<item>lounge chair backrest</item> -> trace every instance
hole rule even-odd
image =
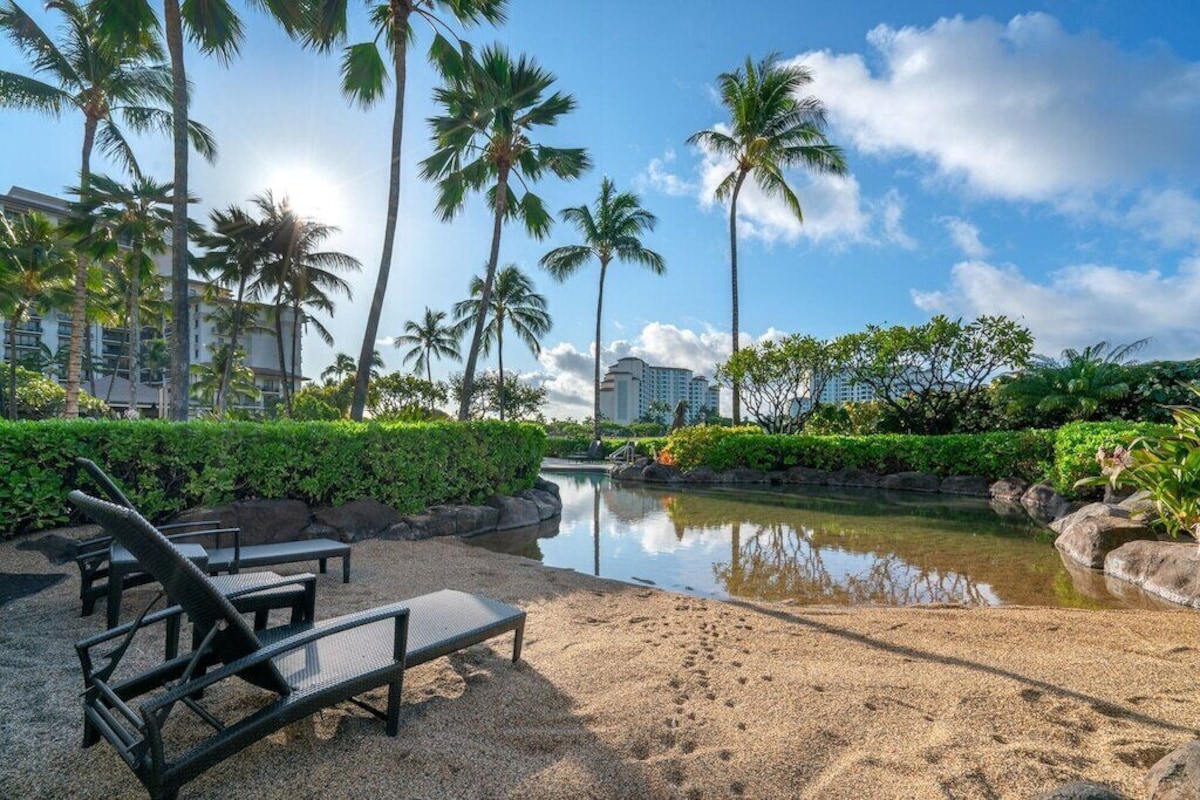
[[[143,569],[161,583],[171,601],[184,609],[194,625],[203,630],[218,628],[213,640],[213,652],[219,660],[226,663],[251,655],[262,647],[251,628],[225,597],[214,587],[204,573],[180,553],[168,539],[134,510],[95,498],[76,490],[69,493],[69,500],[134,555]],[[246,679],[263,688],[285,694],[291,690],[273,664],[268,662],[242,674]]]
[[[75,459],[76,465],[88,473],[91,478],[98,484],[110,502],[131,509],[136,508],[132,502],[103,470],[94,462],[86,458],[79,457]]]

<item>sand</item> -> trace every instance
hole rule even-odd
[[[413,543],[370,541],[355,545],[353,583],[322,575],[318,585],[318,615],[330,616],[446,587],[481,592],[524,607],[529,615],[524,660],[513,666],[508,636],[407,673],[401,736],[390,740],[377,720],[348,705],[297,723],[220,765],[186,787],[182,796],[202,798],[581,798],[1028,798],[1074,778],[1102,781],[1137,797],[1146,771],[1164,753],[1196,737],[1200,718],[1200,614],[1184,611],[1085,611],[1025,608],[846,609],[717,602],[610,582],[441,540]],[[70,643],[99,629],[104,614],[79,619],[76,574],[58,584],[0,607],[0,792],[12,798],[145,797],[144,791],[108,744],[80,749],[79,671]],[[0,545],[0,571],[16,573],[68,572],[10,544]],[[252,690],[235,684],[205,697],[220,712],[244,710],[259,701]],[[149,595],[144,587],[126,594],[125,616]]]

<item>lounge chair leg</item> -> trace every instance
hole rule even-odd
[[[93,615],[97,597],[94,595],[82,598],[82,602],[81,617],[88,617]]]
[[[393,682],[389,684],[388,691],[387,717],[385,725],[386,734],[391,737],[396,737],[398,733],[400,717],[400,708],[403,680],[403,673],[401,672],[398,678]]]
[[[327,573],[327,559],[322,558],[318,560],[319,566],[319,571],[322,575]]]
[[[348,554],[343,557],[343,583],[350,583],[350,555]]]
[[[166,623],[165,634],[165,660],[170,660],[178,656],[179,642],[181,634],[181,621],[180,616],[176,615],[169,618]]]
[[[522,621],[515,630],[513,655],[512,659],[513,663],[517,663],[520,659],[523,641],[524,625],[524,621]]]
[[[98,743],[101,737],[98,730],[87,718],[85,713],[84,722],[84,729],[81,747],[86,749]]]
[[[269,617],[269,610],[263,610],[255,611],[254,626],[254,631],[261,631],[266,629]]]

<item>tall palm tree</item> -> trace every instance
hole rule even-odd
[[[9,419],[17,419],[18,412],[16,352],[19,328],[30,311],[42,315],[55,308],[64,308],[71,303],[72,269],[73,254],[64,242],[63,233],[46,217],[37,213],[23,215],[12,223],[0,212],[0,311],[7,320],[8,331],[7,342],[9,369]]]
[[[546,309],[547,305],[545,297],[535,292],[531,279],[514,264],[508,264],[497,273],[493,291],[486,293],[485,279],[475,276],[470,283],[470,298],[455,304],[456,331],[460,337],[482,316],[486,322],[480,342],[483,354],[489,354],[494,341],[498,357],[498,392],[505,392],[503,351],[505,325],[510,325],[517,337],[526,344],[535,356],[540,353],[540,337],[548,333],[552,326],[552,320]],[[502,395],[498,401],[500,420],[504,419],[505,406]]]
[[[449,30],[448,19],[464,27],[486,21],[496,26],[505,20],[507,0],[366,0],[375,34],[364,42],[346,45],[348,0],[313,0],[315,21],[308,34],[309,43],[321,50],[343,45],[341,68],[343,95],[364,109],[375,105],[384,95],[390,66],[395,82],[390,159],[388,205],[380,264],[359,357],[350,419],[361,422],[366,405],[369,371],[367,364],[376,339],[389,277],[398,218],[406,77],[407,48],[413,33],[412,16],[425,21],[435,31],[430,56],[446,74],[461,70],[461,54],[468,48],[459,40],[459,52],[441,33]],[[380,49],[381,42],[386,48],[387,61]]]
[[[215,145],[209,130],[187,119],[186,104],[177,105],[178,115],[162,108],[187,89],[180,74],[179,84],[173,84],[171,71],[160,63],[164,53],[149,31],[130,31],[128,36],[116,39],[103,34],[103,1],[54,0],[46,5],[62,16],[61,40],[54,42],[14,0],[0,1],[0,30],[28,58],[36,78],[0,70],[0,106],[38,111],[59,118],[73,109],[83,113],[84,125],[80,172],[81,190],[86,196],[94,144],[107,156],[136,175],[140,171],[121,124],[136,132],[176,130],[186,158],[188,143],[207,160],[215,158]],[[77,417],[87,298],[88,257],[79,253],[75,271],[72,326],[67,367],[65,417]],[[107,0],[122,17],[130,0]],[[186,221],[185,190],[180,197],[182,219]],[[185,239],[181,229],[174,241]]]
[[[820,173],[845,174],[847,167],[842,150],[827,141],[825,107],[815,96],[800,96],[800,92],[812,82],[812,74],[805,66],[780,64],[775,53],[756,63],[748,57],[741,69],[719,75],[720,98],[730,115],[730,125],[697,132],[687,142],[734,161],[733,167],[716,188],[715,199],[730,202],[729,222],[732,308],[732,349],[735,354],[739,351],[739,301],[737,247],[737,208],[739,195],[746,179],[750,176],[767,197],[782,199],[798,220],[803,221],[802,206],[783,173],[785,167],[803,167]],[[733,382],[733,425],[741,424],[740,383]]]
[[[144,283],[157,279],[157,268],[152,256],[168,250],[166,235],[171,226],[170,206],[173,202],[173,187],[144,176],[136,177],[127,185],[105,175],[92,174],[89,178],[89,187],[86,193],[82,186],[69,190],[80,198],[72,206],[74,221],[68,227],[81,234],[81,243],[97,261],[113,261],[120,270],[126,290],[129,358],[129,409],[136,409],[136,394],[140,376],[141,316]]]
[[[225,391],[236,400],[240,398],[253,400],[261,397],[261,392],[255,384],[253,371],[244,364],[245,351],[233,349],[228,343],[217,346],[209,345],[211,357],[209,365],[197,364],[191,367],[192,378],[191,389],[193,396],[201,402],[212,407],[214,413],[224,414],[218,410],[216,404],[216,394],[224,384]],[[232,377],[226,379],[227,374]]]
[[[426,307],[421,321],[409,320],[405,324],[403,333],[395,337],[394,346],[398,348],[408,346],[409,350],[404,354],[402,363],[407,364],[412,362],[415,371],[425,370],[427,381],[433,383],[431,368],[434,358],[446,358],[456,361],[462,361],[458,341],[461,337],[457,331],[455,326],[447,322],[447,313]]]
[[[583,239],[583,244],[559,247],[544,255],[539,263],[560,283],[573,275],[595,257],[600,266],[596,314],[595,341],[593,439],[599,440],[601,433],[600,389],[601,379],[601,327],[605,280],[608,266],[614,258],[642,265],[658,276],[665,272],[665,261],[660,254],[645,247],[641,239],[643,234],[653,231],[658,218],[641,207],[638,195],[628,192],[618,193],[612,181],[606,176],[602,181],[599,195],[592,209],[585,205],[564,209],[561,213],[563,221],[573,223]]]
[[[320,377],[328,385],[334,385],[340,383],[348,377],[355,376],[357,369],[357,363],[353,357],[345,353],[337,353],[334,362],[323,370]]]

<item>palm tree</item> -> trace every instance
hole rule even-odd
[[[482,316],[485,320],[481,344],[482,353],[490,353],[492,342],[496,344],[498,359],[498,401],[500,420],[504,419],[504,404],[502,394],[505,390],[503,352],[504,331],[507,323],[536,357],[540,352],[540,338],[552,328],[552,320],[546,309],[547,304],[544,296],[535,292],[531,279],[514,264],[509,264],[498,272],[493,291],[487,296],[485,280],[477,276],[470,282],[470,297],[454,305],[454,314],[458,321],[454,327],[459,337]]]
[[[129,359],[129,409],[136,409],[136,395],[140,374],[140,336],[142,326],[140,312],[143,306],[143,285],[159,277],[152,256],[167,251],[166,231],[171,227],[170,205],[173,201],[173,187],[144,176],[135,177],[127,186],[106,175],[90,175],[86,197],[82,186],[70,191],[80,198],[72,207],[74,222],[67,226],[81,235],[81,243],[97,261],[112,261],[118,264],[126,289]]]
[[[70,304],[72,296],[72,253],[65,245],[62,232],[46,217],[38,213],[23,215],[13,224],[0,212],[0,311],[7,320],[8,333],[9,391],[9,419],[16,420],[18,413],[17,388],[17,342],[19,329],[29,311],[42,315],[52,309],[65,307]]]
[[[422,178],[439,181],[438,213],[443,221],[449,221],[461,211],[469,192],[485,192],[493,211],[493,232],[490,252],[480,293],[474,329],[464,371],[458,419],[467,420],[478,357],[484,336],[485,319],[495,281],[504,221],[521,221],[530,235],[541,241],[554,223],[542,200],[528,188],[548,172],[566,180],[580,177],[592,164],[583,148],[556,148],[533,141],[536,129],[555,125],[577,106],[573,97],[556,91],[545,96],[556,78],[524,54],[514,60],[505,48],[495,45],[485,48],[477,61],[472,55],[464,61],[462,74],[435,91],[435,100],[445,113],[430,120],[438,150],[421,163]],[[525,194],[510,196],[509,186],[513,178],[522,185]]]
[[[377,335],[389,277],[398,218],[406,77],[407,48],[412,35],[411,20],[414,14],[428,23],[435,33],[430,54],[444,72],[453,74],[461,70],[461,57],[440,32],[449,30],[445,14],[464,27],[486,21],[496,26],[505,20],[507,0],[391,0],[385,3],[367,0],[375,33],[369,40],[344,47],[341,67],[343,95],[362,108],[370,108],[383,97],[388,76],[388,64],[380,50],[380,42],[385,45],[396,84],[393,113],[387,213],[381,257],[359,359],[363,368],[357,371],[351,419],[361,422],[366,405],[369,373],[366,367]],[[308,42],[322,51],[346,42],[348,0],[314,0],[316,22],[308,33]],[[466,52],[466,46],[459,40],[460,52]]]
[[[189,140],[198,153],[212,161],[216,150],[210,131],[186,118],[186,103],[176,104],[177,115],[162,108],[187,89],[181,73],[177,83],[172,82],[172,74],[161,62],[163,54],[155,38],[146,31],[132,32],[119,40],[103,35],[103,7],[112,2],[116,16],[123,17],[135,4],[129,0],[104,0],[82,3],[77,0],[56,0],[47,5],[62,15],[62,38],[57,44],[13,0],[0,1],[0,32],[4,33],[29,60],[35,76],[44,76],[46,80],[0,70],[0,106],[38,111],[58,118],[74,108],[85,116],[80,173],[81,193],[87,194],[93,145],[98,144],[104,154],[137,176],[140,168],[118,120],[134,132],[174,130],[180,136],[185,159]],[[80,253],[76,263],[72,325],[67,368],[65,417],[77,417],[87,298],[87,257]],[[181,190],[179,200],[182,223],[174,242],[185,241],[186,191]],[[176,180],[176,186],[185,187],[186,182]]]
[[[341,383],[347,379],[355,377],[357,373],[357,361],[347,353],[336,353],[334,362],[323,370],[320,377],[326,386],[333,386]],[[381,353],[377,349],[372,351],[368,375],[373,380],[379,377],[385,365]]]
[[[1143,339],[1124,345],[1111,345],[1103,340],[1082,350],[1066,349],[1058,359],[1041,356],[1035,358],[1032,366],[1000,384],[1000,395],[1014,412],[1032,411],[1042,415],[1044,420],[1060,422],[1092,420],[1102,415],[1105,404],[1124,399],[1133,391],[1131,376],[1127,368],[1134,363],[1133,356],[1147,344],[1149,340]]]
[[[593,439],[599,441],[601,434],[600,390],[601,378],[601,326],[605,280],[608,266],[614,258],[640,264],[658,276],[665,272],[665,261],[661,255],[643,245],[640,236],[653,230],[657,223],[656,217],[640,207],[638,195],[628,192],[618,193],[612,181],[605,176],[593,209],[585,205],[565,209],[560,213],[564,221],[573,223],[583,238],[583,244],[559,247],[544,255],[539,263],[560,283],[577,272],[594,257],[600,264],[595,336]]]
[[[261,397],[261,392],[255,384],[253,371],[244,364],[245,353],[241,350],[235,350],[229,345],[209,346],[211,357],[209,365],[198,364],[191,367],[192,378],[191,389],[193,396],[202,403],[212,406],[214,413],[224,413],[218,411],[216,405],[216,394],[224,384],[225,391],[236,400],[240,398],[253,400]],[[227,383],[226,375],[230,376]]]
[[[433,383],[431,368],[432,362],[435,358],[446,358],[456,361],[462,361],[458,341],[461,337],[454,325],[447,323],[447,313],[426,307],[422,321],[410,320],[405,323],[404,333],[395,337],[394,344],[396,348],[407,346],[411,348],[404,354],[402,363],[407,364],[412,362],[415,371],[425,370],[427,381]]]
[[[738,198],[746,178],[750,176],[767,197],[781,198],[799,221],[804,221],[800,202],[788,184],[783,172],[784,168],[802,166],[820,173],[844,174],[847,170],[842,150],[827,141],[825,109],[820,100],[812,96],[799,97],[800,93],[812,80],[812,73],[803,66],[780,65],[777,54],[772,54],[756,64],[748,57],[743,68],[719,76],[721,102],[730,113],[730,125],[697,132],[687,142],[734,161],[733,168],[715,189],[715,199],[730,201],[729,224],[732,297],[732,349],[735,354],[739,351],[739,304],[737,248],[737,210]],[[732,388],[733,425],[739,425],[741,418],[740,384],[734,381]]]

